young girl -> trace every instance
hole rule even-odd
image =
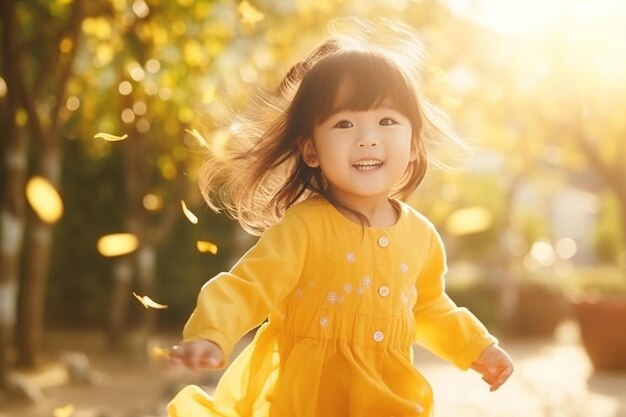
[[[474,368],[495,391],[512,373],[511,360],[485,328],[467,309],[457,307],[444,292],[445,255],[442,242],[431,222],[402,200],[417,188],[426,171],[426,142],[441,132],[419,92],[417,71],[421,54],[419,38],[407,28],[387,23],[381,29],[362,21],[353,21],[346,34],[338,32],[290,70],[276,92],[262,100],[252,118],[239,120],[239,128],[225,157],[209,159],[203,168],[202,191],[210,206],[235,216],[246,230],[263,235],[229,272],[220,274],[203,285],[196,307],[184,329],[184,340],[172,350],[171,359],[193,369],[216,369],[224,366],[237,339],[264,321],[251,344],[232,362],[211,397],[195,386],[185,387],[168,406],[170,417],[247,416],[298,417],[433,416],[431,387],[412,364],[412,346],[415,342],[463,369]]]

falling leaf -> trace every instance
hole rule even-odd
[[[133,252],[139,247],[139,240],[134,234],[128,233],[117,233],[103,236],[98,240],[97,245],[98,252],[102,255],[107,257],[111,257],[123,255]]]
[[[214,255],[218,252],[218,247],[214,244],[210,242],[206,241],[197,241],[197,250],[203,253],[208,252]]]
[[[107,141],[120,141],[126,139],[128,136],[128,134],[124,134],[123,136],[118,136],[106,133],[98,133],[93,137],[96,138],[101,138]]]
[[[198,223],[198,219],[193,212],[190,211],[183,200],[181,200],[181,203],[183,211],[186,217],[191,223],[196,224]]]
[[[68,404],[64,406],[56,408],[53,411],[53,416],[56,417],[69,417],[73,414],[75,409],[73,404]]]
[[[159,309],[163,309],[167,308],[167,305],[160,304],[152,300],[150,297],[146,296],[141,296],[133,292],[133,295],[143,304],[146,309],[150,308]]]
[[[152,360],[157,360],[166,359],[170,357],[170,350],[168,349],[157,347],[155,346],[150,349],[149,356]]]
[[[40,176],[33,176],[28,182],[26,186],[26,196],[29,203],[40,219],[45,222],[51,224],[56,222],[61,218],[63,211],[63,203],[59,194],[53,185],[46,179]]]
[[[209,145],[207,141],[197,129],[190,130],[186,129],[185,130],[186,132],[190,134],[198,141],[200,145],[208,149]]]
[[[265,15],[253,6],[246,0],[245,0],[240,3],[238,7],[238,11],[240,15],[240,19],[242,23],[246,24],[250,24],[252,25],[264,19]]]

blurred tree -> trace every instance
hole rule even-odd
[[[17,290],[20,271],[20,256],[24,232],[25,216],[25,204],[23,192],[27,170],[27,139],[22,129],[24,114],[20,113],[22,100],[20,93],[20,66],[17,52],[21,46],[16,35],[15,0],[2,1],[0,8],[0,16],[2,28],[1,40],[2,50],[2,72],[7,83],[6,101],[0,102],[3,117],[0,123],[0,128],[3,132],[2,167],[2,194],[0,198],[2,222],[0,230],[2,234],[0,238],[1,245],[0,254],[0,388],[5,386],[9,363],[8,354],[14,340],[13,335],[17,313]]]
[[[21,42],[31,44],[30,48],[17,51],[17,62],[36,64],[30,74],[20,67],[20,74],[28,74],[32,79],[18,82],[23,85],[23,104],[27,114],[29,131],[34,139],[36,164],[32,171],[48,180],[55,188],[59,189],[64,138],[64,126],[69,115],[65,107],[68,83],[73,75],[73,67],[79,40],[80,26],[85,13],[82,2],[77,1],[69,8],[58,8],[58,4],[38,4],[29,11],[30,16],[25,18],[25,4],[19,4],[20,9],[12,18],[25,24],[25,30],[20,34]],[[28,368],[35,365],[42,336],[45,299],[52,246],[53,225],[34,215],[27,229],[31,237],[27,239],[25,268],[20,287],[17,335],[17,365]],[[45,29],[34,31],[32,26],[44,21],[55,15],[54,24],[45,25]],[[29,56],[24,56],[25,51],[29,52]],[[29,23],[24,19],[32,19]],[[47,44],[51,47],[43,48]]]

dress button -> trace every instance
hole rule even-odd
[[[389,244],[390,242],[388,237],[384,236],[383,236],[378,239],[378,245],[383,248],[386,248]]]
[[[375,331],[373,334],[373,338],[375,342],[381,342],[384,338],[384,333],[381,331]]]
[[[381,297],[387,297],[390,293],[390,289],[388,286],[384,285],[380,287],[379,286],[378,292]]]

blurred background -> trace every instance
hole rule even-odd
[[[0,106],[0,416],[164,416],[164,405],[180,385],[194,381],[211,389],[218,377],[164,369],[158,362],[159,350],[175,343],[203,282],[228,267],[254,242],[235,222],[208,210],[197,188],[197,172],[208,143],[220,147],[236,127],[219,124],[226,108],[242,109],[258,90],[273,90],[288,67],[324,37],[326,24],[337,16],[383,17],[407,23],[423,37],[429,57],[424,69],[426,97],[446,111],[473,153],[461,155],[444,146],[434,152],[455,169],[432,169],[409,202],[434,221],[442,234],[449,254],[448,291],[458,304],[467,306],[499,337],[516,362],[516,374],[499,392],[490,394],[476,375],[464,374],[421,351],[416,351],[416,364],[433,384],[440,416],[626,416],[626,26],[626,5],[618,0],[506,0],[252,0],[243,2],[214,0],[2,0],[1,7]]]

